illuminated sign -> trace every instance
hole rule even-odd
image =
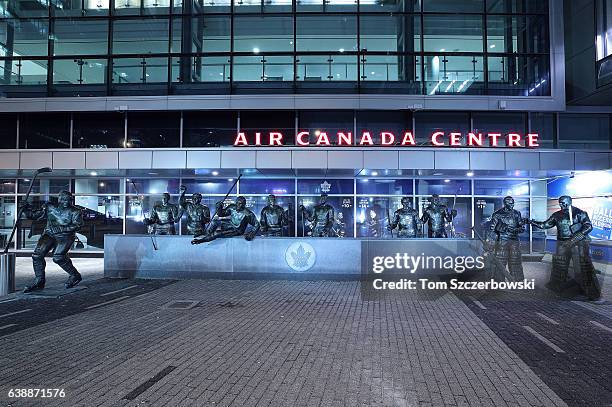
[[[354,135],[348,131],[339,131],[332,133],[318,130],[313,132],[307,131],[302,131],[297,134],[295,140],[296,147],[341,146],[400,146],[407,147],[418,146],[413,132],[407,131],[400,134],[388,131],[384,131],[377,133],[366,131]],[[421,143],[420,146],[441,147],[475,147],[534,148],[539,147],[539,133],[522,134],[518,133],[482,132],[449,132],[437,131],[428,136],[428,143]],[[238,132],[234,142],[234,146],[285,146],[285,138],[282,132],[256,132],[252,133]]]

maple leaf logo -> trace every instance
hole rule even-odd
[[[308,267],[308,261],[312,253],[308,251],[307,252],[301,244],[300,244],[297,249],[296,251],[291,252],[291,257],[293,258],[294,262],[294,267],[299,268],[303,268]]]
[[[321,191],[325,193],[330,192],[331,188],[331,184],[326,181],[325,181],[320,185],[321,187]]]

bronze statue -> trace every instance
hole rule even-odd
[[[422,227],[418,212],[412,208],[410,197],[403,197],[401,200],[402,208],[397,209],[394,213],[392,221],[386,228],[390,231],[396,228],[398,228],[397,238],[415,238],[419,236]]]
[[[180,186],[180,193],[179,203],[182,209],[187,215],[187,229],[189,234],[195,236],[205,235],[206,231],[206,227],[211,221],[210,210],[207,206],[201,204],[202,196],[200,193],[194,193],[190,203],[185,197],[187,189],[185,186]]]
[[[82,277],[69,258],[68,253],[75,241],[76,233],[84,224],[81,211],[72,204],[72,194],[68,191],[60,191],[58,198],[58,204],[46,202],[41,209],[32,210],[29,203],[24,203],[24,212],[27,219],[40,220],[46,218],[46,225],[44,231],[39,239],[32,255],[35,278],[32,284],[25,287],[24,293],[45,289],[45,256],[53,250],[53,261],[70,275],[65,284],[66,289],[74,287],[81,281]]]
[[[182,211],[178,205],[170,203],[170,194],[166,192],[163,194],[162,201],[154,206],[150,218],[144,220],[145,226],[153,226],[153,230],[152,233],[158,235],[176,235],[175,223],[179,222],[182,215]]]
[[[285,220],[283,230],[284,230],[283,235],[284,236],[290,237],[294,236],[295,232],[295,208],[293,202],[288,202],[288,209],[284,213],[284,218]]]
[[[503,207],[493,213],[491,220],[489,229],[486,240],[486,244],[498,261],[491,264],[494,270],[491,274],[493,278],[502,281],[504,280],[504,270],[497,270],[498,267],[508,267],[508,271],[516,281],[524,280],[524,276],[520,249],[519,234],[525,232],[524,224],[528,222],[522,216],[520,212],[514,209],[515,200],[510,196],[506,196],[503,201]]]
[[[421,219],[422,223],[428,225],[428,238],[447,238],[446,226],[447,222],[451,222],[456,216],[458,212],[454,209],[449,211],[446,205],[443,205],[438,194],[433,194],[430,205],[425,209]]]
[[[550,280],[546,287],[554,291],[561,292],[566,286],[570,261],[573,257],[574,267],[578,272],[576,276],[585,295],[591,300],[598,300],[601,296],[601,290],[589,252],[589,234],[593,228],[587,213],[579,208],[572,206],[572,198],[568,196],[560,196],[559,201],[560,210],[554,213],[545,221],[529,221],[532,225],[540,229],[548,229],[556,226],[557,232],[557,246],[553,261]]]
[[[216,207],[216,212],[209,226],[207,233],[203,236],[197,237],[190,242],[193,244],[199,244],[212,241],[218,238],[224,238],[238,236],[244,236],[247,241],[253,240],[260,228],[260,224],[253,212],[246,207],[246,199],[240,195],[233,204],[223,208],[223,201],[217,202]],[[219,230],[223,221],[227,221],[223,230]]]
[[[285,212],[282,207],[276,204],[276,199],[275,195],[271,194],[267,196],[267,205],[262,209],[260,217],[261,231],[263,235],[270,236],[279,237],[283,235],[283,227],[287,222]]]
[[[302,211],[304,218],[311,222],[313,224],[312,229],[312,237],[329,237],[335,220],[334,209],[331,205],[327,204],[328,195],[324,193],[320,197],[319,204],[314,206],[312,213],[306,209],[303,205],[300,205],[300,210]]]

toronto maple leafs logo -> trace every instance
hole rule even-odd
[[[320,185],[321,187],[321,192],[326,193],[330,192],[331,188],[331,184],[326,181],[325,181]]]
[[[295,242],[288,247],[285,254],[285,258],[286,262],[291,269],[302,272],[310,269],[314,266],[316,259],[316,253],[313,247],[309,243],[303,242]]]

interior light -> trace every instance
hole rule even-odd
[[[256,47],[254,48],[253,49],[253,53],[258,54],[260,51],[260,49]]]
[[[218,171],[212,171],[212,175],[214,176],[218,176],[219,175]]]
[[[93,176],[97,176],[99,174],[97,172],[93,171],[89,173],[91,174],[89,175]]]
[[[496,47],[496,46],[497,45],[493,44],[491,45],[490,46],[491,50],[492,49]]]
[[[373,176],[378,176],[378,172],[376,171],[374,171],[370,174]]]
[[[228,182],[232,182],[235,180],[233,178],[229,178],[228,181]]]
[[[445,183],[449,183],[450,181],[450,179],[445,179],[444,181]]]
[[[474,172],[470,172],[472,171],[468,172],[467,171],[466,176],[470,177],[474,176]]]

